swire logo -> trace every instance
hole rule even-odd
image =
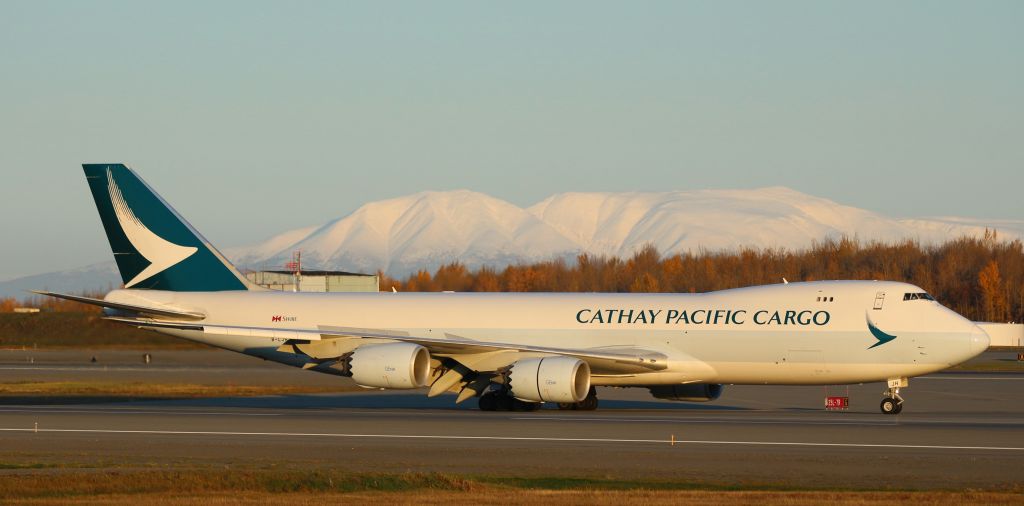
[[[278,322],[297,321],[297,317],[293,316],[288,316],[274,315],[270,318],[272,322]]]

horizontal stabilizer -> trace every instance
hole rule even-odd
[[[81,296],[42,291],[37,291],[33,290],[32,293],[69,300],[91,305],[107,308],[169,318],[178,318],[192,320],[201,320],[205,318],[206,314],[185,311],[128,304]]]

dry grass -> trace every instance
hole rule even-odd
[[[0,313],[0,348],[19,348],[23,347],[43,349],[68,348],[152,350],[161,349],[210,349],[206,346],[189,341],[105,320],[98,314],[90,312],[47,312],[35,314],[20,314]]]
[[[0,384],[0,397],[60,397],[67,396],[145,398],[235,397],[319,393],[364,390],[358,387],[342,385],[328,387],[280,385],[214,385],[134,382],[130,383],[106,382],[10,382]]]
[[[808,506],[825,504],[854,506],[903,504],[928,505],[1007,505],[1020,504],[1024,498],[1015,494],[991,492],[812,492],[701,491],[636,490],[632,491],[564,490],[520,490],[491,487],[467,492],[430,490],[409,492],[293,493],[229,493],[221,492],[201,494],[118,494],[77,497],[7,499],[5,505],[112,505],[135,504],[145,501],[149,505],[197,506],[251,504],[320,506],[324,504],[402,504],[435,505],[494,503],[514,505],[557,504],[580,505],[667,504],[733,505],[738,504]]]
[[[1024,373],[1024,362],[1014,361],[1002,361],[1000,362],[991,362],[969,363],[958,365],[947,370],[951,371],[989,372],[1011,372]]]
[[[42,505],[57,504],[135,504],[143,502],[154,505],[284,504],[364,503],[415,504],[499,503],[508,504],[624,504],[691,503],[706,505],[747,504],[817,505],[822,504],[862,505],[905,503],[925,505],[962,504],[1024,504],[1024,494],[1007,491],[856,491],[808,490],[758,490],[756,486],[738,488],[724,485],[651,481],[645,482],[590,479],[467,477],[439,474],[354,474],[331,470],[225,470],[221,469],[170,471],[117,469],[93,470],[60,467],[20,468],[0,474],[0,502],[7,504]]]

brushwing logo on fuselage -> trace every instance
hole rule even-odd
[[[115,215],[126,237],[138,253],[151,264],[126,283],[124,287],[129,288],[179,263],[197,252],[198,248],[178,245],[170,242],[157,235],[138,219],[125,200],[109,169],[107,171],[108,189]]]
[[[870,317],[866,317],[867,325],[871,333],[878,341],[867,349],[871,349],[889,342],[897,338],[897,336],[885,333],[873,324]]]

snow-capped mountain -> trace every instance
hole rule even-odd
[[[492,197],[471,191],[427,192],[366,204],[349,215],[307,233],[286,232],[260,244],[230,250],[226,253],[243,265],[254,267],[283,265],[295,250],[302,250],[304,266],[370,272],[380,269],[400,277],[420,269],[435,270],[439,265],[456,260],[472,268],[487,264],[499,268],[511,263],[575,257],[580,252],[627,257],[645,245],[653,244],[663,253],[755,247],[807,248],[815,241],[846,236],[865,241],[892,241],[910,238],[928,244],[965,235],[983,235],[985,228],[997,228],[1002,238],[1024,238],[1024,220],[975,220],[960,218],[894,219],[779,186],[752,190],[705,190],[668,192],[578,193],[556,194],[526,209]]]
[[[0,282],[0,297],[13,297],[19,300],[32,295],[29,290],[45,290],[64,293],[103,292],[120,287],[122,282],[114,261],[108,261],[72,269],[26,276]]]
[[[457,260],[474,267],[486,264],[504,265],[560,256],[578,250],[578,245],[529,212],[510,203],[476,192],[458,190],[447,192],[427,192],[366,204],[347,216],[328,223],[300,237],[294,231],[286,232],[254,246],[227,250],[227,255],[248,266],[281,265],[290,258],[293,251],[301,249],[304,266],[374,273],[379,268],[397,276],[423,269],[433,270],[444,263]]]
[[[986,226],[997,226],[1011,237],[1019,237],[1024,229],[1024,221],[997,220],[984,224],[964,218],[898,220],[782,187],[772,187],[752,190],[706,190],[648,193],[567,193],[555,195],[529,208],[530,212],[579,244],[582,250],[611,256],[628,256],[648,242],[664,253],[705,250],[725,250],[743,247],[800,249],[827,238],[854,237],[863,241],[894,241],[908,238],[930,243],[964,235],[982,235]]]
[[[647,244],[653,244],[664,254],[690,251],[774,247],[801,249],[825,238],[853,237],[862,241],[916,239],[927,245],[965,235],[981,236],[986,228],[996,229],[1002,239],[1024,238],[1024,220],[981,220],[951,217],[896,219],[781,187],[748,190],[705,190],[668,192],[574,193],[556,194],[526,209],[488,195],[465,190],[420,193],[366,204],[350,214],[320,226],[309,226],[288,231],[256,244],[222,250],[241,267],[280,269],[296,249],[302,251],[303,267],[364,272],[383,270],[392,276],[404,276],[419,269],[433,271],[446,262],[459,261],[473,269],[486,264],[498,268],[514,263],[574,257],[581,252],[626,257]],[[73,291],[103,289],[120,283],[112,262],[99,265],[0,282],[0,296],[24,297],[24,288],[46,288]]]

